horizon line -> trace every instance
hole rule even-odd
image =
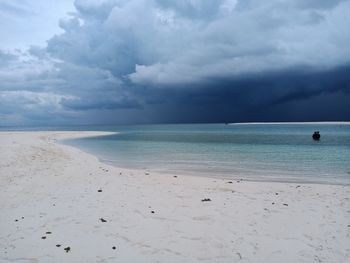
[[[350,121],[318,121],[312,122],[312,121],[310,122],[242,122],[232,123],[228,123],[228,125],[248,125],[265,124],[273,124],[271,125],[278,124],[300,124],[300,125],[304,124],[308,125],[307,124],[313,125],[311,124],[325,124],[323,125],[332,124],[339,124],[350,125]]]

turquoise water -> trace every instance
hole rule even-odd
[[[198,124],[194,125],[157,125],[121,126],[105,127],[106,130],[119,132],[114,135],[65,141],[71,145],[76,146],[99,156],[102,161],[114,164],[119,167],[144,169],[166,173],[186,174],[235,179],[240,178],[254,180],[292,181],[305,182],[350,183],[350,125],[342,124],[239,124],[232,125],[217,124]],[[311,135],[316,130],[320,131],[322,137],[320,141],[313,141]]]

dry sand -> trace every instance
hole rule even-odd
[[[284,262],[350,262],[350,186],[334,185],[233,181],[200,177],[163,175],[150,172],[122,169],[101,163],[97,158],[78,149],[56,143],[57,139],[85,136],[103,135],[103,132],[0,132],[0,262]],[[212,201],[201,201],[207,198]]]

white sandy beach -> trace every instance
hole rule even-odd
[[[200,177],[164,175],[146,171],[126,170],[101,163],[96,157],[69,146],[58,144],[55,140],[84,136],[92,136],[106,134],[102,132],[0,132],[0,262],[182,262],[328,262],[341,263],[350,262],[350,186],[315,184],[303,184],[237,181]],[[64,251],[68,246],[71,251]],[[205,198],[212,200],[203,202]]]

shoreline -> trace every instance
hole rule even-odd
[[[236,177],[230,177],[223,175],[213,176],[202,174],[199,172],[182,172],[184,171],[174,172],[154,170],[147,168],[143,168],[127,167],[119,166],[112,161],[104,160],[97,155],[79,148],[80,147],[74,147],[86,153],[95,156],[100,162],[114,167],[118,169],[133,170],[141,173],[144,172],[151,172],[155,174],[163,174],[167,176],[175,176],[180,175],[197,178],[206,178],[214,180],[237,181],[237,180],[241,181],[257,183],[270,183],[293,184],[318,185],[323,185],[346,186],[350,186],[350,182],[339,182],[321,181],[317,181],[317,179],[313,180],[301,180],[303,179],[298,180],[298,178],[293,179],[293,178],[288,179],[266,178],[265,180],[264,176],[259,177],[261,178],[255,177],[240,176]]]
[[[274,177],[261,176],[259,177],[249,176],[243,175],[245,176],[230,177],[223,174],[219,174],[218,176],[211,176],[205,173],[189,171],[181,171],[177,172],[160,170],[155,170],[151,168],[142,168],[134,167],[120,166],[113,161],[103,159],[102,155],[83,149],[78,146],[64,143],[65,138],[63,139],[59,139],[57,142],[62,145],[75,148],[87,154],[95,156],[100,162],[105,164],[110,165],[118,169],[132,170],[141,173],[146,171],[159,174],[165,174],[169,176],[183,175],[193,177],[202,177],[211,179],[228,180],[237,180],[249,182],[265,183],[281,183],[300,184],[331,185],[346,186],[350,186],[350,183],[345,180],[331,181],[318,181],[316,177],[312,177],[308,180],[309,179],[301,179],[297,177],[290,177],[286,179],[281,179]],[[96,135],[90,136],[83,136],[75,138],[67,138],[70,139],[76,139],[88,137],[92,137],[105,136],[109,135],[118,134],[118,132],[100,132]]]
[[[135,171],[139,173],[150,172],[154,174],[169,176],[176,176],[181,175],[189,177],[198,178],[205,178],[215,180],[234,181],[238,181],[236,180],[255,183],[268,183],[295,184],[316,185],[320,185],[349,186],[350,188],[350,183],[346,182],[317,181],[317,179],[313,180],[298,180],[298,178],[292,179],[285,179],[269,178],[265,179],[263,175],[260,178],[256,177],[239,176],[237,177],[227,177],[224,175],[213,176],[202,174],[199,172],[185,172],[181,171],[175,172],[165,171],[153,170],[149,168],[145,168],[127,167],[119,166],[112,161],[104,160],[97,155],[90,152],[74,146],[70,146],[78,149],[87,154],[95,156],[101,163],[120,169]]]
[[[311,262],[319,260],[325,262],[346,262],[350,257],[350,186],[340,185],[270,182],[257,182],[183,175],[165,175],[141,170],[123,169],[100,162],[98,158],[77,148],[59,143],[61,139],[89,136],[108,135],[102,132],[55,132],[0,132],[1,153],[0,158],[0,183],[3,190],[0,194],[0,262],[99,262],[157,262]],[[63,251],[67,247],[72,249],[68,252]]]

